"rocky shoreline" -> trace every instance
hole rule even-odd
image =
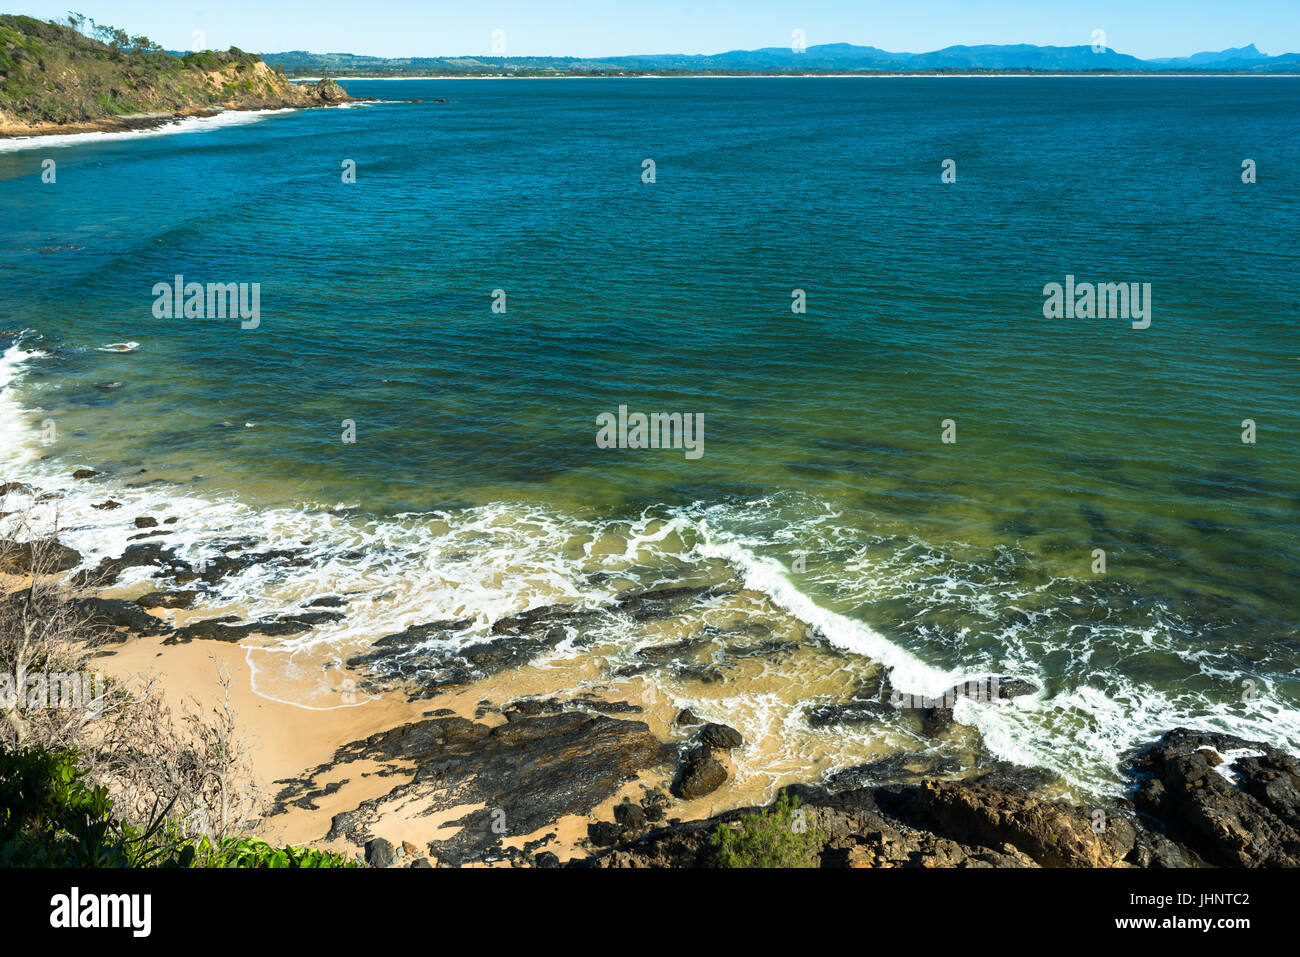
[[[252,112],[325,107],[356,101],[331,79],[323,79],[311,85],[289,84],[285,95],[247,100],[233,100],[218,107],[200,107],[164,113],[120,116],[63,124],[26,122],[19,118],[7,118],[0,114],[0,139],[100,133],[120,133],[158,130],[186,119],[209,118],[229,112]]]
[[[464,632],[467,620],[430,621],[378,639],[343,669],[368,693],[404,697],[407,719],[336,745],[331,758],[274,783],[270,827],[287,815],[309,814],[316,845],[357,855],[376,866],[707,867],[720,864],[714,836],[764,809],[738,806],[713,814],[708,799],[727,804],[733,752],[747,744],[738,730],[683,708],[664,736],[653,731],[638,703],[559,688],[553,694],[499,697],[491,684],[581,633],[603,614],[655,622],[725,585],[679,584],[619,595],[603,610],[560,604],[539,606],[496,620],[487,639],[459,645],[428,640]],[[795,798],[818,836],[815,859],[821,867],[1300,867],[1300,761],[1266,743],[1177,727],[1125,758],[1123,770],[1130,785],[1126,797],[1086,807],[1052,797],[1053,775],[980,756],[973,767],[930,750],[835,770],[811,782],[786,785],[775,797]],[[345,596],[317,596],[281,613],[248,620],[230,614],[206,618],[188,611],[223,578],[252,567],[296,567],[308,562],[301,548],[273,548],[251,538],[211,543],[220,555],[195,566],[165,544],[179,517],[135,516],[135,543],[91,566],[77,551],[55,543],[4,543],[0,575],[10,576],[3,602],[22,601],[21,578],[35,572],[66,576],[77,613],[92,621],[105,648],[142,641],[163,657],[195,642],[230,647],[250,639],[301,634],[349,614]],[[899,697],[883,671],[844,700],[808,706],[802,717],[818,727],[859,727],[898,706]],[[705,681],[726,681],[725,672],[691,657],[692,643],[687,640],[641,648],[631,670],[667,666]],[[913,709],[922,735],[941,735],[955,720],[948,696]],[[992,676],[974,684],[996,700],[1034,692],[1034,685],[1013,677]],[[750,639],[733,652],[781,660],[782,642]],[[123,594],[118,580],[128,570],[147,570],[144,594]],[[0,493],[38,501],[53,494],[18,483],[4,483]],[[98,476],[86,469],[73,477],[81,482]],[[94,507],[112,512],[112,498]]]

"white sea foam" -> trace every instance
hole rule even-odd
[[[778,606],[808,624],[817,628],[836,646],[878,661],[890,669],[895,687],[915,689],[922,693],[941,694],[958,680],[961,674],[932,667],[862,622],[819,606],[814,600],[795,586],[782,564],[774,559],[759,556],[735,541],[712,541],[708,526],[703,529],[707,539],[697,547],[702,555],[724,559],[736,567],[747,587],[764,593]]]
[[[28,412],[16,395],[16,384],[24,366],[31,361],[45,355],[42,351],[25,349],[22,336],[0,355],[0,461],[23,465],[34,456],[34,440],[27,422]]]
[[[0,139],[0,154],[24,150],[56,148],[87,145],[186,133],[207,131],[256,122],[273,115],[296,112],[294,108],[239,111],[225,111],[212,116],[194,116],[165,122],[160,126],[146,129],[32,136],[22,136]]]
[[[1043,654],[1068,652],[1070,670],[1086,669],[1093,643],[1103,639],[1161,653],[1177,647],[1178,636],[1160,619],[1116,636],[1114,623],[1091,625],[1045,646],[1040,616],[1026,601],[1038,586],[987,582],[942,551],[917,542],[899,542],[893,553],[840,522],[832,509],[811,505],[800,523],[769,501],[703,505],[679,511],[649,510],[634,518],[583,521],[540,506],[503,502],[466,509],[376,517],[341,507],[256,508],[230,495],[212,496],[171,484],[141,485],[111,477],[68,483],[68,471],[79,464],[62,457],[37,460],[36,418],[16,393],[23,372],[45,355],[22,339],[0,354],[0,478],[58,491],[62,497],[38,503],[13,493],[5,509],[31,509],[34,522],[58,522],[60,539],[95,563],[141,541],[157,541],[190,562],[214,557],[216,544],[250,538],[253,550],[301,549],[302,565],[257,564],[222,579],[200,599],[199,613],[242,615],[249,620],[283,614],[325,595],[346,597],[345,617],[299,635],[266,640],[247,652],[258,694],[312,708],[339,707],[337,663],[366,650],[376,638],[428,621],[470,619],[464,631],[435,640],[450,645],[492,639],[491,624],[507,615],[549,603],[601,608],[629,587],[648,588],[689,579],[715,582],[728,568],[744,585],[780,611],[822,632],[835,647],[888,666],[896,689],[936,696],[969,677],[1008,673],[1048,686],[1059,676],[1039,673]],[[1283,705],[1265,679],[1252,702],[1146,686],[1109,671],[1106,686],[1085,677],[1068,689],[997,702],[958,701],[955,718],[978,728],[988,749],[1001,759],[1054,769],[1081,793],[1117,790],[1122,782],[1116,769],[1126,752],[1179,725],[1264,741],[1293,750],[1300,746],[1300,712]],[[897,597],[991,615],[1025,606],[1031,611],[997,633],[997,651],[949,655],[948,668],[936,665],[858,617],[828,608],[826,594],[839,594],[839,608],[864,608]],[[739,777],[767,783],[798,762],[807,730],[801,708],[784,708],[771,696],[743,695],[711,703],[717,717],[740,728],[749,742],[777,735],[784,744],[762,760],[740,753]],[[765,550],[786,549],[808,536],[848,552],[822,564],[806,586]],[[634,625],[613,618],[599,626],[602,637],[634,651],[646,638]],[[844,755],[862,753],[869,731],[816,732],[819,742],[838,742]],[[143,540],[132,519],[140,515],[181,518],[164,536]],[[561,642],[552,657],[588,654],[585,646]],[[123,575],[123,584],[143,583],[151,571],[140,567]],[[106,512],[90,507],[112,497],[124,507]],[[1184,655],[1211,678],[1217,665]],[[705,604],[695,612],[705,624],[713,610]]]

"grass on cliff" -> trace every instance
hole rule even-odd
[[[799,807],[799,799],[783,792],[770,808],[743,816],[736,826],[720,822],[711,837],[719,866],[729,868],[815,868],[819,866],[819,854],[826,838]]]
[[[16,15],[0,15],[0,110],[25,123],[75,123],[139,113],[168,112],[215,106],[224,100],[276,95],[287,81],[273,73],[270,79],[253,79],[260,58],[234,48],[224,52],[202,51],[175,58],[145,36],[131,37],[119,29],[100,26],[74,13],[67,24]],[[230,69],[240,78],[216,89],[209,80],[211,72]],[[86,36],[87,22],[92,36]]]

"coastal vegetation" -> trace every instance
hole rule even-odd
[[[819,866],[819,854],[826,837],[808,820],[806,811],[799,807],[799,798],[783,791],[771,807],[744,815],[735,826],[719,823],[711,838],[720,866],[728,868],[814,868]]]
[[[265,65],[260,58],[233,47],[223,52],[205,50],[176,57],[145,36],[131,36],[121,29],[100,25],[76,13],[62,23],[15,15],[0,15],[0,134],[47,126],[112,125],[140,117],[165,116],[223,109],[243,109],[317,105],[346,98],[334,83],[299,88]]]
[[[97,867],[201,866],[206,867],[333,867],[347,864],[344,858],[309,849],[276,848],[250,836],[263,817],[264,800],[251,775],[249,743],[230,704],[230,675],[217,673],[220,698],[214,707],[171,708],[151,678],[130,682],[96,680],[93,658],[113,635],[103,616],[114,607],[111,600],[86,598],[76,583],[58,578],[70,563],[69,552],[50,535],[33,534],[24,544],[0,539],[0,574],[8,576],[8,593],[0,598],[0,866]]]
[[[163,806],[145,826],[135,826],[117,817],[107,787],[89,782],[77,750],[49,751],[38,747],[15,750],[0,749],[0,867],[103,868],[181,867],[248,868],[333,868],[357,866],[340,855],[314,849],[289,846],[277,848],[252,837],[233,837],[215,842],[205,836],[187,836],[169,814],[175,802]]]

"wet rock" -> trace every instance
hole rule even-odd
[[[954,717],[953,710],[949,708],[926,708],[920,710],[921,732],[927,737],[936,737],[949,729],[953,723]]]
[[[906,783],[917,783],[926,778],[953,774],[961,770],[961,762],[955,758],[942,756],[928,752],[895,755],[881,760],[843,769],[832,774],[826,779],[826,787],[832,791],[841,791]]]
[[[111,499],[102,503],[90,505],[92,509],[101,510],[114,510],[122,507],[122,503],[121,503]]]
[[[305,607],[312,608],[338,608],[343,607],[346,603],[345,599],[335,596],[328,596],[315,599],[308,603]]]
[[[1205,754],[1207,762],[1212,767],[1216,767],[1224,763],[1225,759],[1216,751],[1210,748],[1200,748],[1201,753]]]
[[[309,627],[340,621],[346,616],[342,613],[325,611],[317,611],[315,612],[300,612],[279,616],[275,622],[284,625],[298,625]]]
[[[590,697],[584,696],[579,704],[582,708],[604,714],[632,714],[641,713],[645,710],[643,706],[623,701],[605,701]]]
[[[639,622],[669,617],[679,613],[699,600],[718,596],[723,593],[714,585],[699,586],[680,586],[649,590],[620,597],[613,603],[613,610],[628,615]]]
[[[380,677],[395,681],[405,681],[416,687],[411,697],[429,697],[448,686],[463,685],[506,670],[523,666],[544,652],[552,649],[599,613],[566,606],[542,606],[498,621],[492,628],[494,638],[455,647],[419,647],[433,638],[450,638],[472,625],[472,620],[434,622],[409,628],[404,632],[378,639],[370,653],[349,659],[349,667],[366,667]]]
[[[676,717],[674,723],[681,727],[700,725],[702,721],[691,709],[687,708],[681,710]]]
[[[614,807],[613,812],[615,820],[623,829],[634,832],[642,830],[647,826],[647,819],[645,811],[640,805],[629,803],[620,803]]]
[[[424,868],[432,869],[432,866],[426,858],[422,857],[418,857],[412,861],[409,867],[415,869],[426,869]]]
[[[4,497],[12,494],[21,494],[32,495],[36,494],[39,490],[29,484],[16,482],[6,482],[0,485],[0,497]]]
[[[380,868],[390,867],[396,861],[396,856],[393,846],[384,838],[375,838],[365,843],[365,860],[371,867]]]
[[[163,644],[187,643],[193,640],[207,640],[231,642],[238,642],[252,634],[253,624],[233,625],[240,620],[237,616],[225,616],[220,618],[199,621],[176,630]]]
[[[77,567],[83,560],[80,553],[55,541],[49,540],[33,543],[19,543],[0,539],[0,573],[13,574],[51,574],[63,572]]]
[[[134,518],[134,523],[135,527],[143,529],[148,528],[156,528],[159,524],[156,518],[144,516]]]
[[[673,785],[674,794],[685,800],[692,800],[706,795],[718,789],[729,777],[724,765],[709,753],[683,765]]]
[[[1295,758],[1266,744],[1219,733],[1204,733],[1181,728],[1166,733],[1159,741],[1137,752],[1127,763],[1138,784],[1134,799],[1136,807],[1159,821],[1171,838],[1185,844],[1211,865],[1230,867],[1300,867],[1300,765]],[[1212,764],[1207,748],[1234,761]],[[1245,752],[1245,756],[1234,756],[1231,752]]]
[[[124,571],[138,567],[156,567],[163,570],[189,567],[177,559],[175,552],[156,543],[129,545],[120,557],[102,559],[95,569],[79,572],[73,579],[74,584],[82,586],[110,585],[116,583]]]
[[[895,708],[890,701],[890,686],[885,673],[881,672],[858,686],[846,700],[826,702],[810,706],[804,712],[810,727],[819,728],[841,726],[859,726],[873,723],[893,713]]]
[[[1044,867],[1112,867],[1125,859],[1136,843],[1136,827],[1117,813],[1107,814],[1105,829],[1099,832],[1094,825],[1097,818],[1092,811],[1060,802],[1043,800],[1022,791],[975,779],[968,781],[929,781],[895,793],[879,792],[876,799],[894,816],[911,825],[920,827],[960,843],[997,849],[1008,844]]]
[[[136,599],[136,604],[141,608],[146,610],[159,608],[172,609],[186,609],[191,608],[198,596],[198,591],[188,590],[189,591],[166,592],[157,591],[148,593]]]
[[[299,615],[235,624],[241,620],[236,616],[228,616],[200,621],[175,630],[163,643],[167,645],[186,643],[195,640],[207,640],[227,642],[239,642],[253,635],[274,636],[291,636],[309,631],[315,622],[308,620],[309,616]]]
[[[658,789],[653,789],[644,796],[641,803],[647,821],[651,823],[663,821],[666,816],[666,810],[669,803],[669,797]]]
[[[548,869],[561,867],[561,863],[557,855],[548,851],[539,853],[534,857],[534,865],[539,868],[544,868]]]
[[[809,726],[815,728],[859,726],[869,724],[889,715],[893,710],[888,704],[877,701],[854,701],[845,702],[831,702],[808,707],[805,711],[805,716]]]
[[[600,616],[600,611],[580,609],[568,604],[558,604],[537,607],[500,619],[493,624],[490,632],[494,635],[521,634],[530,635],[559,626],[574,625],[592,620]]]
[[[419,801],[430,807],[430,813],[469,806],[477,808],[447,825],[451,837],[429,844],[438,861],[457,865],[512,856],[501,838],[536,833],[567,815],[586,815],[644,770],[662,764],[668,754],[644,723],[576,712],[531,716],[491,728],[459,717],[431,718],[377,734],[338,750],[333,764],[317,769],[317,774],[349,760],[410,763],[416,767],[412,780],[333,819],[330,839],[361,834],[384,816],[387,806]]]
[[[136,603],[124,600],[95,597],[77,598],[72,603],[78,614],[83,616],[88,627],[102,638],[112,638],[121,630],[133,634],[150,636],[164,634],[171,629],[166,623],[142,610]]]
[[[624,830],[617,824],[612,822],[599,821],[588,824],[588,838],[593,845],[599,847],[612,846],[619,842]]]
[[[717,723],[707,723],[698,734],[699,740],[708,747],[728,750],[743,746],[743,737],[737,730],[726,725]]]
[[[94,470],[84,468],[78,469],[72,473],[72,479],[81,480],[93,478],[99,475],[100,473]]]

